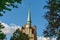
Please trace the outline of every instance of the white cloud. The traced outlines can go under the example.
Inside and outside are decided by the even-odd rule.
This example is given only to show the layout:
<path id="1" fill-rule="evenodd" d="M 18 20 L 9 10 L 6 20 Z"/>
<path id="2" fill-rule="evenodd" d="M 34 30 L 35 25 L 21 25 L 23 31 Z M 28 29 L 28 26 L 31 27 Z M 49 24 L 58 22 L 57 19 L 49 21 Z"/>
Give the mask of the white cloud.
<path id="1" fill-rule="evenodd" d="M 43 37 L 37 37 L 37 40 L 50 40 L 49 36 L 48 38 L 44 37 Z M 51 40 L 56 40 L 56 38 L 51 38 Z"/>
<path id="2" fill-rule="evenodd" d="M 47 40 L 47 38 L 43 37 L 37 37 L 38 40 Z"/>
<path id="3" fill-rule="evenodd" d="M 11 24 L 13 25 L 9 25 L 5 23 L 0 22 L 2 23 L 3 26 L 4 24 L 5 28 L 1 30 L 6 34 L 11 34 L 18 28 L 20 27 L 16 25 Z"/>

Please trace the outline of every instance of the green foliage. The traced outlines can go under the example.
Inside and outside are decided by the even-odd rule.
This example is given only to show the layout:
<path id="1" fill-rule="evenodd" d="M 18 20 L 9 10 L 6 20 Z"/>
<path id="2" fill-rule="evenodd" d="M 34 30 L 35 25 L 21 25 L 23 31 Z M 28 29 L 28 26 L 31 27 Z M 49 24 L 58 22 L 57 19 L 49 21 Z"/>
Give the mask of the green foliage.
<path id="1" fill-rule="evenodd" d="M 5 34 L 0 32 L 0 40 L 4 40 L 6 35 Z"/>
<path id="2" fill-rule="evenodd" d="M 28 35 L 27 36 L 24 32 L 23 34 L 18 28 L 13 34 L 13 35 L 10 40 L 29 40 Z"/>
<path id="3" fill-rule="evenodd" d="M 6 10 L 11 11 L 11 8 L 9 7 L 18 8 L 16 4 L 17 3 L 21 4 L 21 1 L 23 0 L 0 0 L 0 16 L 3 16 L 3 12 L 4 14 Z"/>
<path id="4" fill-rule="evenodd" d="M 4 27 L 0 22 L 0 40 L 4 40 L 6 35 L 3 33 L 1 29 L 5 28 Z"/>
<path id="5" fill-rule="evenodd" d="M 60 0 L 49 0 L 47 1 L 47 5 L 46 4 L 44 8 L 47 8 L 48 10 L 47 13 L 46 13 L 45 18 L 48 21 L 48 26 L 46 27 L 46 30 L 44 31 L 44 35 L 45 37 L 56 37 L 60 39 L 60 36 L 59 36 L 60 33 L 59 33 L 60 31 L 59 30 L 60 30 Z M 59 31 L 59 32 L 58 31 Z"/>

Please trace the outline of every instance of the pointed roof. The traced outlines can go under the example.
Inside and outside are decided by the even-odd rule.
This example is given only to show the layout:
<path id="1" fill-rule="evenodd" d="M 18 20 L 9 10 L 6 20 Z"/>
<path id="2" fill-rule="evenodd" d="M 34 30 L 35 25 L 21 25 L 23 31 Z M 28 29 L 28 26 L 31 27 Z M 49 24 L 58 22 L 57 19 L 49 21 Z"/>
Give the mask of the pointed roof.
<path id="1" fill-rule="evenodd" d="M 30 8 L 28 10 L 28 14 L 27 23 L 31 23 L 31 19 Z"/>

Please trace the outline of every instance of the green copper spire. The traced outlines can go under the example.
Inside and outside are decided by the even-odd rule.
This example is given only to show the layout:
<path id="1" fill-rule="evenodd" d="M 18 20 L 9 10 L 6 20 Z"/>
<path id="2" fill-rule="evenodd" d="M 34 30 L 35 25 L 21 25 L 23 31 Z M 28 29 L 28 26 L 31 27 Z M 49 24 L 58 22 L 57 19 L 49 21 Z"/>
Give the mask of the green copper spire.
<path id="1" fill-rule="evenodd" d="M 27 23 L 30 24 L 31 24 L 31 19 L 30 8 L 28 10 L 28 14 Z"/>

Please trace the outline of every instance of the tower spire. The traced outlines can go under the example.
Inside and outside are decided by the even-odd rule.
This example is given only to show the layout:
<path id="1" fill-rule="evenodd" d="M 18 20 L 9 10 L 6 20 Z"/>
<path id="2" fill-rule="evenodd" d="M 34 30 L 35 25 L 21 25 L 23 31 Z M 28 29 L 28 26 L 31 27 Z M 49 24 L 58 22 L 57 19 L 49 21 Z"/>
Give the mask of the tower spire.
<path id="1" fill-rule="evenodd" d="M 27 24 L 31 24 L 31 18 L 30 9 L 29 7 L 28 12 Z"/>

